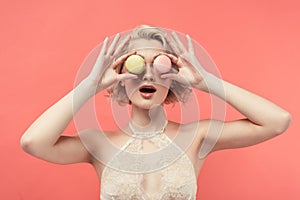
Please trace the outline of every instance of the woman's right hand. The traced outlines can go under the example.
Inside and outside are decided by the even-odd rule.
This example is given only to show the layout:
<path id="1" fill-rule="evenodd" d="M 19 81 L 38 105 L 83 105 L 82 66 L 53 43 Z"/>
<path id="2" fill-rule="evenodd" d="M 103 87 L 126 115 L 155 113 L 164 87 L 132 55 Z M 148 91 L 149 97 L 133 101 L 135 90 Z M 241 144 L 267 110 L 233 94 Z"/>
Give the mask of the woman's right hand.
<path id="1" fill-rule="evenodd" d="M 121 80 L 137 77 L 136 75 L 123 73 L 124 74 L 119 74 L 115 71 L 116 67 L 123 63 L 127 58 L 129 56 L 135 53 L 134 52 L 117 57 L 128 42 L 130 38 L 128 37 L 119 43 L 120 34 L 116 34 L 110 46 L 108 37 L 104 41 L 100 53 L 89 75 L 78 85 L 70 92 L 49 108 L 28 128 L 22 137 L 21 142 L 22 148 L 27 152 L 39 158 L 55 163 L 65 164 L 83 162 L 92 162 L 90 154 L 82 143 L 79 136 L 62 136 L 62 134 L 70 122 L 74 117 L 74 115 L 87 101 L 91 97 L 98 91 L 111 87 L 116 83 Z"/>
<path id="2" fill-rule="evenodd" d="M 111 44 L 109 46 L 109 40 L 107 37 L 104 41 L 98 57 L 90 73 L 85 80 L 93 84 L 90 84 L 93 88 L 96 93 L 105 89 L 109 88 L 113 88 L 115 84 L 122 80 L 129 79 L 133 79 L 138 77 L 134 74 L 126 73 L 122 73 L 120 74 L 116 72 L 116 68 L 122 64 L 131 55 L 136 53 L 134 52 L 128 53 L 123 55 L 119 57 L 120 53 L 126 44 L 128 44 L 130 37 L 128 36 L 122 40 L 119 45 L 120 35 L 121 34 L 117 34 L 114 38 Z"/>

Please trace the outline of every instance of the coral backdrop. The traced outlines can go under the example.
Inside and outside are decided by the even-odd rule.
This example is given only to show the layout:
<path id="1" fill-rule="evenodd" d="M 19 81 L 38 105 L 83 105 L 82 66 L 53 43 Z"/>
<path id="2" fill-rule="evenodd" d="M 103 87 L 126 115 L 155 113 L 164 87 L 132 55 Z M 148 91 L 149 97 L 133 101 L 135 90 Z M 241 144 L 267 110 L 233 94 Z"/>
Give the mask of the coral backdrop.
<path id="1" fill-rule="evenodd" d="M 86 164 L 62 165 L 51 164 L 37 159 L 23 152 L 19 144 L 20 137 L 32 122 L 47 108 L 72 89 L 77 71 L 88 53 L 106 37 L 142 24 L 150 24 L 187 33 L 206 49 L 218 67 L 224 79 L 268 98 L 290 111 L 293 117 L 293 124 L 286 133 L 265 143 L 250 148 L 221 151 L 209 156 L 199 176 L 198 199 L 205 200 L 254 200 L 280 200 L 284 199 L 295 200 L 300 199 L 300 163 L 299 159 L 300 147 L 299 107 L 295 104 L 300 102 L 299 91 L 300 64 L 299 60 L 300 44 L 300 2 L 296 0 L 247 0 L 213 1 L 191 0 L 181 1 L 177 0 L 167 1 L 109 0 L 105 1 L 95 0 L 73 0 L 59 1 L 35 0 L 20 1 L 0 1 L 0 63 L 0 82 L 1 100 L 0 121 L 2 129 L 0 136 L 1 157 L 0 176 L 0 200 L 62 200 L 66 199 L 79 200 L 83 199 L 96 200 L 99 196 L 99 183 L 91 166 Z M 241 117 L 239 113 L 228 107 L 227 117 L 229 120 Z M 104 125 L 108 127 L 113 124 L 108 112 L 102 112 L 101 117 L 108 118 Z M 73 134 L 75 129 L 72 123 L 67 129 L 67 134 Z M 99 104 L 107 105 L 107 98 L 99 98 Z"/>

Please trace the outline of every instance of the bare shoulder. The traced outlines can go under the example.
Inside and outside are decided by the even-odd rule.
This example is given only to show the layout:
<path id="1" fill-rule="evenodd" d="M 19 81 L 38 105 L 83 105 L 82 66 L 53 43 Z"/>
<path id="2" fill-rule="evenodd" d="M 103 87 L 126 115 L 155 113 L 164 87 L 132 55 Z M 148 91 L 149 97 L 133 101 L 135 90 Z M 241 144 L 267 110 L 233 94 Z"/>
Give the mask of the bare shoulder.
<path id="1" fill-rule="evenodd" d="M 187 123 L 184 124 L 176 122 L 170 121 L 169 122 L 168 127 L 174 130 L 179 131 L 177 130 L 182 130 L 181 133 L 184 133 L 195 132 L 196 135 L 194 136 L 200 137 L 208 128 L 211 122 L 211 120 L 207 119 L 208 120 L 203 120 Z"/>
<path id="2" fill-rule="evenodd" d="M 88 129 L 90 130 L 81 131 L 79 134 L 79 136 L 84 144 L 89 146 L 93 148 L 94 150 L 96 147 L 100 147 L 108 143 L 115 146 L 122 146 L 123 142 L 129 138 L 129 136 L 125 134 L 122 130 L 119 129 L 111 131 L 103 131 L 95 129 Z"/>
<path id="3" fill-rule="evenodd" d="M 186 140 L 190 139 L 192 144 L 190 144 L 196 148 L 199 148 L 206 133 L 210 124 L 210 120 L 200 120 L 202 121 L 197 121 L 183 124 L 171 121 L 169 121 L 169 123 L 166 129 L 168 136 L 173 139 L 178 136 L 179 137 L 185 140 Z"/>
<path id="4" fill-rule="evenodd" d="M 87 150 L 90 154 L 94 163 L 96 161 L 105 162 L 103 163 L 108 162 L 111 157 L 118 152 L 123 145 L 128 141 L 129 137 L 130 136 L 126 135 L 123 131 L 119 130 L 107 131 L 103 131 L 95 129 L 88 129 L 90 130 L 81 131 L 79 134 L 81 141 Z"/>

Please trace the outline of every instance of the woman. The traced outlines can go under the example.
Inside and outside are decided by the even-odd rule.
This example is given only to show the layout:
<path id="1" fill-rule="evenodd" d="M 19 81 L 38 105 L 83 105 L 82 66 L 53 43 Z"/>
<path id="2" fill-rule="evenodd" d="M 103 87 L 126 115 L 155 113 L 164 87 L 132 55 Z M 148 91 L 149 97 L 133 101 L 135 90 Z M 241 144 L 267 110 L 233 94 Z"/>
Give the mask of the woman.
<path id="1" fill-rule="evenodd" d="M 218 150 L 244 147 L 257 144 L 272 138 L 282 133 L 288 128 L 292 118 L 289 113 L 268 100 L 220 79 L 211 73 L 207 72 L 200 64 L 195 55 L 192 41 L 188 35 L 185 39 L 189 45 L 186 49 L 176 33 L 168 34 L 163 30 L 155 27 L 145 26 L 139 26 L 126 38 L 120 41 L 120 34 L 116 35 L 110 45 L 108 37 L 104 40 L 100 53 L 94 66 L 89 75 L 76 86 L 73 90 L 52 106 L 37 119 L 24 134 L 21 140 L 22 148 L 27 152 L 37 157 L 53 163 L 66 164 L 84 162 L 90 163 L 94 166 L 101 184 L 101 199 L 196 199 L 197 177 L 204 161 L 208 154 Z M 74 111 L 79 111 L 85 103 L 97 93 L 107 89 L 113 98 L 121 104 L 131 104 L 131 118 L 128 124 L 114 131 L 85 130 L 74 136 L 61 136 L 65 129 L 74 116 Z M 186 101 L 192 88 L 211 93 L 227 102 L 244 115 L 245 119 L 227 122 L 213 119 L 197 121 L 183 124 L 167 120 L 163 107 L 164 103 L 172 103 L 176 101 Z M 180 142 L 190 140 L 188 144 Z M 207 143 L 209 148 L 203 148 Z"/>

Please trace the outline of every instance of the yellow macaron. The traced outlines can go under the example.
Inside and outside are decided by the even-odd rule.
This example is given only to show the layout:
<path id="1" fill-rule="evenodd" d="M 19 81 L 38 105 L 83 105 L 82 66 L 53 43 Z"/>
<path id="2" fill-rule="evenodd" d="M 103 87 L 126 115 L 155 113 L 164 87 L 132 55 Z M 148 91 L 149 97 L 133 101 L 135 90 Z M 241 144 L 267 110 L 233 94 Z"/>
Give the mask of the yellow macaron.
<path id="1" fill-rule="evenodd" d="M 145 65 L 145 61 L 141 56 L 137 55 L 132 55 L 128 57 L 125 62 L 125 66 L 128 72 L 135 74 L 140 74 L 144 71 Z"/>

